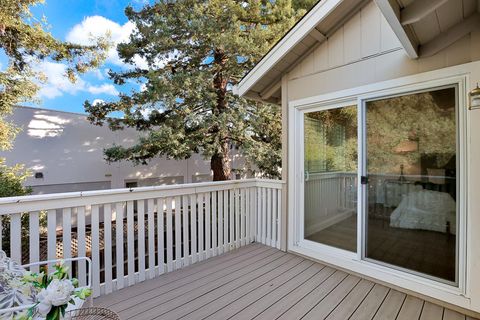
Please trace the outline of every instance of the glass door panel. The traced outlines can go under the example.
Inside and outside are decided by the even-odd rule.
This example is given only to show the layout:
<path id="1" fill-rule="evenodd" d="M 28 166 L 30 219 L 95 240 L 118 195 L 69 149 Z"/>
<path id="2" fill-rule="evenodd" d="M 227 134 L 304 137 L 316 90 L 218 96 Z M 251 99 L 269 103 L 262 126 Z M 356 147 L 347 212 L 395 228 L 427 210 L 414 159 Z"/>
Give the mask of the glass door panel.
<path id="1" fill-rule="evenodd" d="M 451 87 L 366 102 L 366 146 L 365 157 L 368 182 L 366 190 L 366 216 L 365 257 L 401 269 L 454 283 L 458 281 L 457 252 L 457 193 L 458 187 L 457 170 L 457 142 L 456 87 Z"/>
<path id="2" fill-rule="evenodd" d="M 357 105 L 320 111 L 305 113 L 304 120 L 304 238 L 313 241 L 338 248 L 355 252 L 357 251 L 357 133 Z"/>

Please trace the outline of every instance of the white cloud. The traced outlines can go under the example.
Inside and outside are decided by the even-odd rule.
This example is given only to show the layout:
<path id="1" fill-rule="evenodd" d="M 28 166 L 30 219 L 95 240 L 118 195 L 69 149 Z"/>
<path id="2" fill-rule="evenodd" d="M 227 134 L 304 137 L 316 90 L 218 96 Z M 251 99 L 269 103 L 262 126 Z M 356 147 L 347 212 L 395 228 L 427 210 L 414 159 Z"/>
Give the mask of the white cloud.
<path id="1" fill-rule="evenodd" d="M 105 77 L 104 72 L 103 72 L 99 69 L 95 69 L 90 72 L 90 73 L 94 75 L 98 80 L 105 80 Z"/>
<path id="2" fill-rule="evenodd" d="M 92 103 L 93 107 L 94 106 L 98 104 L 104 103 L 105 101 L 101 99 L 94 99 Z"/>
<path id="3" fill-rule="evenodd" d="M 71 83 L 65 76 L 67 66 L 61 63 L 57 63 L 46 61 L 37 64 L 36 71 L 43 73 L 46 77 L 46 83 L 41 85 L 41 88 L 39 93 L 40 97 L 53 98 L 63 95 L 63 93 L 75 94 L 85 88 L 85 81 L 79 77 L 75 83 Z"/>
<path id="4" fill-rule="evenodd" d="M 98 85 L 94 85 L 87 82 L 79 77 L 75 83 L 71 83 L 65 75 L 67 66 L 61 63 L 45 61 L 38 64 L 35 70 L 42 73 L 46 76 L 46 83 L 40 84 L 39 96 L 45 98 L 52 99 L 61 96 L 65 93 L 71 94 L 75 94 L 78 92 L 88 92 L 95 95 L 102 94 L 117 96 L 119 93 L 113 85 L 105 83 Z"/>
<path id="5" fill-rule="evenodd" d="M 101 94 L 118 95 L 119 93 L 116 89 L 112 84 L 103 84 L 99 86 L 89 86 L 87 89 L 87 91 L 93 94 Z"/>
<path id="6" fill-rule="evenodd" d="M 66 40 L 70 42 L 86 45 L 91 44 L 92 37 L 100 37 L 109 34 L 110 38 L 114 45 L 109 51 L 108 54 L 107 62 L 123 67 L 129 67 L 119 58 L 116 48 L 117 43 L 128 42 L 130 34 L 134 31 L 135 27 L 133 23 L 129 21 L 122 25 L 115 22 L 104 17 L 96 15 L 87 17 L 80 23 L 74 26 L 67 35 Z M 136 65 L 143 68 L 147 66 L 146 61 L 136 55 L 133 60 Z"/>

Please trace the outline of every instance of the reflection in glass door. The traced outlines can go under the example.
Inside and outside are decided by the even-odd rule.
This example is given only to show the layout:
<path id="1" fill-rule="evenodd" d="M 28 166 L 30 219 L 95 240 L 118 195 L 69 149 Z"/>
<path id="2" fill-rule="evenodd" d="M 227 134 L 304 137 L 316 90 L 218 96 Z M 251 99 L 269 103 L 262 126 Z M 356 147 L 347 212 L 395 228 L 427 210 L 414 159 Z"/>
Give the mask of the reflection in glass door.
<path id="1" fill-rule="evenodd" d="M 357 105 L 306 113 L 303 120 L 304 124 L 304 238 L 319 243 L 354 252 L 357 250 L 357 146 Z"/>
<path id="2" fill-rule="evenodd" d="M 454 283 L 458 282 L 457 251 L 457 192 L 458 188 L 457 167 L 457 142 L 456 87 L 449 87 L 418 93 L 369 101 L 365 102 L 366 140 L 366 149 L 365 153 L 367 184 L 365 202 L 366 214 L 365 257 L 397 268 Z"/>

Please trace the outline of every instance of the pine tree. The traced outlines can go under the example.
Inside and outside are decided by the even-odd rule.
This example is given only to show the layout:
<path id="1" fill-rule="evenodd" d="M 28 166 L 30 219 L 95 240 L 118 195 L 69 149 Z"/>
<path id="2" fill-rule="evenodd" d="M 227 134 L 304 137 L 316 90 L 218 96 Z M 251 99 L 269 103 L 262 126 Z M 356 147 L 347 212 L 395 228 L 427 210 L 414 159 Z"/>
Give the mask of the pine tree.
<path id="1" fill-rule="evenodd" d="M 107 124 L 114 130 L 131 127 L 143 132 L 137 143 L 130 147 L 117 145 L 104 151 L 108 161 L 130 160 L 136 163 L 146 164 L 150 158 L 162 155 L 175 159 L 189 158 L 193 153 L 200 153 L 210 161 L 214 180 L 229 180 L 231 173 L 231 146 L 240 148 L 250 164 L 260 169 L 264 175 L 272 177 L 279 175 L 281 118 L 278 107 L 249 101 L 233 95 L 232 89 L 277 40 L 304 14 L 314 1 L 268 0 L 250 0 L 246 1 L 230 0 L 161 0 L 136 12 L 130 6 L 125 11 L 128 18 L 135 24 L 137 29 L 131 36 L 129 42 L 118 45 L 119 56 L 126 62 L 131 64 L 136 54 L 148 63 L 148 69 L 137 68 L 120 72 L 111 72 L 110 76 L 118 86 L 135 80 L 141 85 L 141 89 L 120 96 L 118 101 L 93 104 L 86 101 L 85 107 L 91 121 L 99 125 Z M 122 112 L 123 118 L 108 117 L 115 112 Z"/>

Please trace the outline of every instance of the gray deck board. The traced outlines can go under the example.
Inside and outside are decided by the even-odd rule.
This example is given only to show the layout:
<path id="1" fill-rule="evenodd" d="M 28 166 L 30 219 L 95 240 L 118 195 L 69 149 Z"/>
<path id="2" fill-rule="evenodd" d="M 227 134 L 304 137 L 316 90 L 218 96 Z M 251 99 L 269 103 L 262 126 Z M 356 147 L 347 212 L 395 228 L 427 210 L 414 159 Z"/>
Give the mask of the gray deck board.
<path id="1" fill-rule="evenodd" d="M 425 320 L 442 319 L 443 317 L 443 308 L 439 306 L 429 302 L 425 302 L 422 313 L 420 319 L 421 320 Z"/>
<path id="2" fill-rule="evenodd" d="M 326 319 L 329 320 L 338 320 L 349 319 L 350 317 L 356 310 L 370 292 L 375 284 L 370 281 L 366 280 L 361 280 L 355 287 L 335 309 L 330 314 Z"/>
<path id="3" fill-rule="evenodd" d="M 397 317 L 397 320 L 406 320 L 419 319 L 420 316 L 422 312 L 424 301 L 415 297 L 411 296 L 407 296 Z"/>
<path id="4" fill-rule="evenodd" d="M 205 285 L 192 287 L 188 286 L 179 287 L 173 290 L 173 294 L 170 292 L 155 299 L 151 299 L 141 304 L 144 307 L 140 312 L 134 308 L 125 309 L 119 314 L 126 318 L 145 319 L 151 319 L 152 315 L 158 317 L 169 311 L 193 300 L 198 297 L 201 297 L 225 284 L 238 279 L 245 275 L 253 276 L 258 273 L 265 272 L 281 265 L 295 258 L 280 252 L 278 252 L 259 261 L 252 261 L 249 265 L 237 264 L 241 268 L 234 269 L 229 273 L 219 278 L 214 275 L 213 279 L 205 279 Z"/>
<path id="5" fill-rule="evenodd" d="M 269 281 L 301 263 L 302 259 L 298 257 L 291 258 L 287 255 L 264 267 L 248 273 L 207 293 L 192 300 L 184 299 L 183 305 L 179 306 L 174 310 L 163 315 L 161 319 L 177 319 L 190 314 L 192 318 L 199 319 L 207 317 L 209 312 L 214 311 L 222 307 L 224 302 L 229 302 L 234 301 L 245 293 L 247 293 L 258 284 L 262 284 L 267 281 Z M 194 316 L 190 313 L 195 312 Z M 201 310 L 196 310 L 205 307 Z"/>
<path id="6" fill-rule="evenodd" d="M 95 305 L 109 308 L 118 313 L 122 319 L 186 319 L 234 319 L 238 320 L 251 319 L 289 319 L 368 320 L 400 320 L 404 319 L 437 320 L 475 320 L 459 313 L 344 272 L 300 257 L 258 244 L 253 244 L 206 260 L 176 271 L 159 276 L 94 300 Z"/>
<path id="7" fill-rule="evenodd" d="M 355 311 L 350 318 L 350 320 L 354 320 L 371 319 L 373 318 L 386 297 L 389 291 L 387 287 L 377 284 L 375 285 Z"/>

